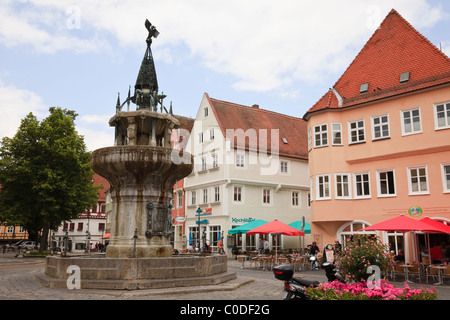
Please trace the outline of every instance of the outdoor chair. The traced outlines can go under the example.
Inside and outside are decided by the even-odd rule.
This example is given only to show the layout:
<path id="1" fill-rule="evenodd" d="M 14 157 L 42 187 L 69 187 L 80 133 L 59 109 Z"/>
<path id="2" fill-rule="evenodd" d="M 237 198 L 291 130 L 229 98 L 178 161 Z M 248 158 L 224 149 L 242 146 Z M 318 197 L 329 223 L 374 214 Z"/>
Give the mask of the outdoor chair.
<path id="1" fill-rule="evenodd" d="M 439 270 L 436 268 L 432 268 L 432 266 L 431 265 L 426 268 L 426 282 L 428 285 L 428 278 L 431 277 L 432 277 L 434 282 L 438 281 L 439 275 Z"/>
<path id="2" fill-rule="evenodd" d="M 392 274 L 393 281 L 396 281 L 396 276 L 399 275 L 404 276 L 402 277 L 406 278 L 406 276 L 404 268 L 402 265 L 404 263 L 396 263 L 394 266 L 394 268 Z"/>
<path id="3" fill-rule="evenodd" d="M 252 256 L 250 262 L 250 269 L 254 264 L 255 268 L 262 267 L 264 263 L 263 256 Z"/>
<path id="4" fill-rule="evenodd" d="M 282 255 L 279 255 L 278 258 L 278 264 L 285 264 L 289 263 L 289 262 L 288 258 Z"/>
<path id="5" fill-rule="evenodd" d="M 304 258 L 302 257 L 298 257 L 294 259 L 292 259 L 290 263 L 293 265 L 294 271 L 296 270 L 297 267 L 297 271 L 302 270 L 302 266 L 304 262 Z"/>
<path id="6" fill-rule="evenodd" d="M 422 276 L 421 268 L 419 264 L 414 263 L 408 270 L 408 275 L 410 276 L 414 276 L 418 277 L 419 281 L 420 282 L 421 282 Z"/>
<path id="7" fill-rule="evenodd" d="M 241 268 L 242 270 L 245 266 L 246 255 L 245 257 L 245 255 L 241 255 L 237 257 L 239 262 L 241 262 L 242 263 Z"/>
<path id="8" fill-rule="evenodd" d="M 273 266 L 277 263 L 276 262 L 275 256 L 269 256 L 265 258 L 264 271 L 266 268 L 266 267 L 270 270 L 272 270 Z"/>
<path id="9" fill-rule="evenodd" d="M 311 264 L 309 260 L 309 256 L 305 256 L 301 257 L 302 259 L 301 268 L 306 271 L 311 269 Z"/>
<path id="10" fill-rule="evenodd" d="M 442 275 L 443 277 L 443 281 L 445 284 L 445 279 L 448 278 L 450 278 L 450 265 L 447 265 L 445 270 L 444 270 Z"/>

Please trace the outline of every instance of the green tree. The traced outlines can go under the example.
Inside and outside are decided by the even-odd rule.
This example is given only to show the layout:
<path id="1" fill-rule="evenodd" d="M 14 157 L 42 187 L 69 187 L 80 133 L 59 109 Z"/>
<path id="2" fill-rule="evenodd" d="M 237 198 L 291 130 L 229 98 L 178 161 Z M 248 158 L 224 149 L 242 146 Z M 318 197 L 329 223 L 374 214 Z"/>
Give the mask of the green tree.
<path id="1" fill-rule="evenodd" d="M 2 187 L 0 194 L 0 210 L 2 219 L 24 227 L 28 232 L 31 239 L 37 239 L 39 233 L 42 229 L 40 251 L 47 247 L 48 232 L 58 226 L 64 221 L 76 218 L 78 214 L 93 206 L 97 201 L 98 187 L 93 185 L 93 172 L 90 161 L 91 155 L 86 149 L 83 136 L 78 135 L 74 122 L 77 115 L 74 111 L 52 107 L 49 116 L 40 122 L 31 112 L 22 121 L 16 135 L 12 138 L 5 137 L 1 142 L 0 149 L 0 183 Z"/>

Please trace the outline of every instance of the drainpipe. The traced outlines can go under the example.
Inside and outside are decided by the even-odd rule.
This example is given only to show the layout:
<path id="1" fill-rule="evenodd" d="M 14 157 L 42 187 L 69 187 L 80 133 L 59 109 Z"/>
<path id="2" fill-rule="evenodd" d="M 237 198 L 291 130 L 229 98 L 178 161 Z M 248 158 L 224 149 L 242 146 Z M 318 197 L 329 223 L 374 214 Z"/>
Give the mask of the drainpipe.
<path id="1" fill-rule="evenodd" d="M 343 101 L 342 97 L 340 95 L 335 88 L 331 88 L 331 89 L 335 95 L 338 101 L 338 106 L 341 107 L 342 107 Z"/>

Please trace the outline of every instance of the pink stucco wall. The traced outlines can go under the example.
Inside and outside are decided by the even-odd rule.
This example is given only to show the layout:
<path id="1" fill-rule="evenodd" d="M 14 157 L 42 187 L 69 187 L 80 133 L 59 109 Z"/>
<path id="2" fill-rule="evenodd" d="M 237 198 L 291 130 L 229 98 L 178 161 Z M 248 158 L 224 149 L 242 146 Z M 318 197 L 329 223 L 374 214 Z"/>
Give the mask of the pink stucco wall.
<path id="1" fill-rule="evenodd" d="M 311 206 L 312 234 L 323 239 L 323 243 L 333 243 L 337 238 L 339 228 L 345 223 L 355 220 L 365 221 L 369 225 L 389 219 L 401 214 L 408 215 L 408 209 L 415 205 L 423 209 L 423 213 L 419 218 L 427 216 L 450 220 L 450 193 L 444 193 L 441 164 L 450 164 L 450 128 L 435 130 L 435 114 L 434 103 L 450 102 L 450 87 L 447 87 L 401 96 L 387 100 L 338 111 L 328 111 L 313 113 L 308 121 L 308 129 L 311 128 L 313 147 L 309 153 L 310 176 L 314 178 L 313 200 Z M 428 194 L 411 195 L 409 191 L 408 168 L 413 166 L 426 166 L 428 187 Z M 422 133 L 402 135 L 401 118 L 401 110 L 420 107 Z M 392 197 L 378 197 L 377 170 L 394 169 L 396 195 Z M 372 141 L 372 128 L 371 117 L 388 113 L 390 134 L 388 139 Z M 355 199 L 354 180 L 353 173 L 369 171 L 370 179 L 370 199 Z M 347 199 L 335 199 L 335 173 L 351 173 L 351 197 Z M 348 138 L 348 121 L 364 119 L 365 129 L 365 143 L 349 145 Z M 322 174 L 330 174 L 330 200 L 317 200 L 316 190 L 317 184 L 316 176 Z M 328 123 L 328 146 L 314 148 L 314 126 Z M 331 123 L 342 123 L 342 146 L 331 146 Z"/>

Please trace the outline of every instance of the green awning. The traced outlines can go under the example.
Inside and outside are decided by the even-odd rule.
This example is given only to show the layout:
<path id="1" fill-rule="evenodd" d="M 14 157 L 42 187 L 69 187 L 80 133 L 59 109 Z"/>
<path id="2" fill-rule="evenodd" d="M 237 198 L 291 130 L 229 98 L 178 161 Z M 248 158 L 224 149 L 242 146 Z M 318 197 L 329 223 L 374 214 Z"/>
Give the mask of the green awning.
<path id="1" fill-rule="evenodd" d="M 302 225 L 302 221 L 299 220 L 294 222 L 290 224 L 288 225 L 291 226 L 299 230 L 301 230 Z M 305 222 L 304 233 L 306 234 L 310 234 L 311 232 L 311 228 L 310 224 Z"/>
<path id="2" fill-rule="evenodd" d="M 232 229 L 228 230 L 228 234 L 240 234 L 245 233 L 255 228 L 265 224 L 269 222 L 260 219 L 256 219 L 258 220 L 255 220 L 245 224 Z"/>

